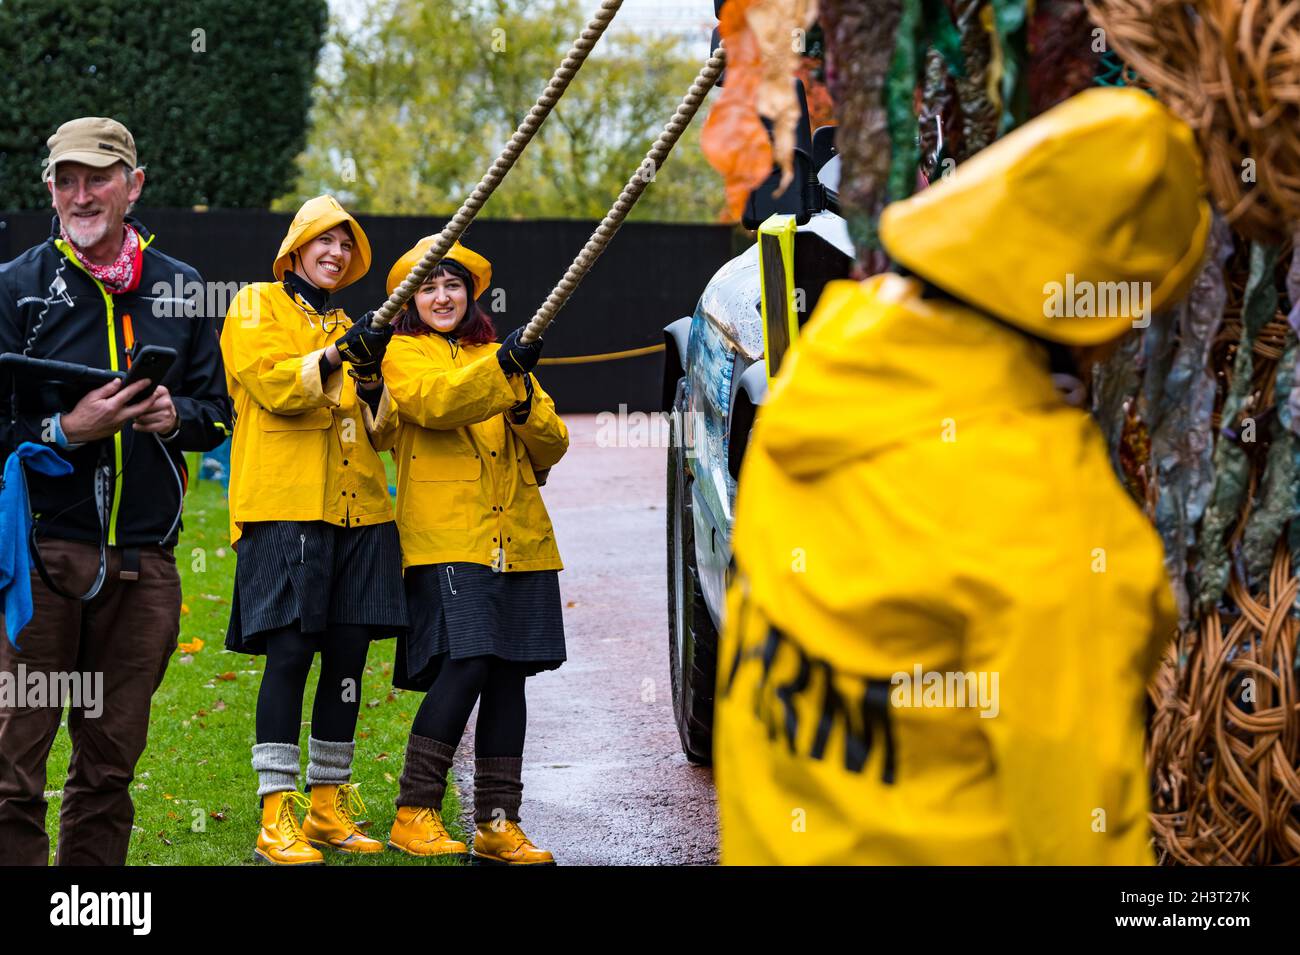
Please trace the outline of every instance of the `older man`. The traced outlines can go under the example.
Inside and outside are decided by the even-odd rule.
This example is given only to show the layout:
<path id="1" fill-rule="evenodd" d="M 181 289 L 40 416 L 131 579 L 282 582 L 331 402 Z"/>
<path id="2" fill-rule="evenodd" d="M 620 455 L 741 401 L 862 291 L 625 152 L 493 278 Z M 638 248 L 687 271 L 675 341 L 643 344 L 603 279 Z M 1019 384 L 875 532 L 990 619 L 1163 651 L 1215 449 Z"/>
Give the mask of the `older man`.
<path id="1" fill-rule="evenodd" d="M 62 796 L 58 864 L 121 864 L 126 858 L 134 813 L 128 789 L 146 741 L 151 697 L 160 683 L 178 638 L 181 590 L 174 554 L 186 477 L 183 452 L 214 448 L 227 435 L 231 417 L 215 330 L 211 318 L 150 294 L 152 289 L 181 287 L 199 280 L 196 270 L 156 250 L 153 235 L 128 213 L 146 180 L 129 130 L 112 119 L 88 117 L 65 122 L 49 139 L 45 175 L 55 213 L 50 238 L 0 268 L 0 351 L 128 371 L 136 345 L 170 346 L 179 356 L 149 398 L 141 397 L 147 381 L 125 386 L 117 380 L 83 395 L 28 380 L 0 380 L 0 450 L 7 454 L 24 441 L 52 446 L 73 468 L 67 476 L 29 480 L 35 527 L 31 581 L 34 616 L 13 644 L 0 636 L 0 676 L 12 684 L 58 686 L 61 675 L 76 674 L 79 687 L 102 687 L 102 700 L 72 699 L 67 721 L 73 752 Z M 56 694 L 0 694 L 0 864 L 47 864 L 50 855 L 45 818 L 46 761 L 60 721 L 63 700 Z"/>

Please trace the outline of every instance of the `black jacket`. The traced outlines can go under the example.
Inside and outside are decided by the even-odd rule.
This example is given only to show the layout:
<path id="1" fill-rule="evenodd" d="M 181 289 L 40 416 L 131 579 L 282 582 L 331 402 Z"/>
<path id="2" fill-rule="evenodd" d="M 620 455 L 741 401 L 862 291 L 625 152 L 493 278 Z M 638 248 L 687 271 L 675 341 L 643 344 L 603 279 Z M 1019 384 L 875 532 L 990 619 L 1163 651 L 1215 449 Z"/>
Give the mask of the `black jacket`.
<path id="1" fill-rule="evenodd" d="M 124 371 L 127 367 L 127 339 L 175 348 L 179 356 L 161 383 L 169 389 L 179 416 L 179 431 L 166 443 L 126 426 L 119 434 L 72 449 L 57 448 L 48 422 L 53 413 L 70 411 L 78 396 L 66 389 L 35 385 L 0 372 L 0 449 L 6 457 L 22 440 L 51 445 L 75 467 L 71 474 L 55 479 L 28 473 L 31 504 L 39 535 L 98 542 L 101 522 L 94 504 L 93 475 L 97 461 L 109 461 L 114 475 L 108 544 L 126 547 L 175 543 L 182 496 L 177 484 L 188 480 L 183 451 L 207 451 L 219 445 L 230 433 L 231 409 L 214 321 L 198 304 L 205 299 L 198 271 L 147 244 L 142 256 L 142 273 L 134 291 L 109 296 L 75 259 L 58 248 L 59 224 L 55 216 L 50 238 L 0 268 L 0 350 Z M 147 243 L 153 237 L 135 218 L 126 218 Z"/>

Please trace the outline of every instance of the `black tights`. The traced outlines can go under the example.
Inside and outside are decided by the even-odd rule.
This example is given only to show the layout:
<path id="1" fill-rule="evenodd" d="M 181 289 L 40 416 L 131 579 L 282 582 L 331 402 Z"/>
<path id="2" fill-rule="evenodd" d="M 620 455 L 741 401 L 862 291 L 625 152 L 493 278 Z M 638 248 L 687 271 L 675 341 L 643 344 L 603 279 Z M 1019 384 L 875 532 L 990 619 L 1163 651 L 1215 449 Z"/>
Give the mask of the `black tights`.
<path id="1" fill-rule="evenodd" d="M 256 742 L 298 743 L 302 718 L 302 706 L 306 683 L 315 653 L 320 652 L 321 666 L 312 716 L 311 735 L 320 740 L 346 742 L 353 740 L 360 705 L 361 683 L 370 641 L 368 627 L 354 625 L 335 625 L 324 633 L 304 635 L 294 625 L 268 634 L 265 671 L 260 685 L 256 714 Z"/>
<path id="2" fill-rule="evenodd" d="M 412 729 L 413 734 L 441 741 L 454 748 L 459 743 L 475 702 L 479 702 L 474 754 L 478 757 L 521 757 L 523 752 L 526 724 L 525 680 L 527 670 L 519 664 L 492 656 L 476 656 L 457 660 L 447 658 L 417 712 Z"/>

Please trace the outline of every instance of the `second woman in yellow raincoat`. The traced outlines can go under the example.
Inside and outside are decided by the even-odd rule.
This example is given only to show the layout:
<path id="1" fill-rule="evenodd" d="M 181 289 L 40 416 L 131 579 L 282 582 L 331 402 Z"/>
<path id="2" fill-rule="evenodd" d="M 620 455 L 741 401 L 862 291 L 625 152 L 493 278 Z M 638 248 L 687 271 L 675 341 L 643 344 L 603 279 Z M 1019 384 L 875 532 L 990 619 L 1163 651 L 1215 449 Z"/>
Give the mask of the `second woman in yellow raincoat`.
<path id="1" fill-rule="evenodd" d="M 384 368 L 403 421 L 395 454 L 398 468 L 397 508 L 412 629 L 399 650 L 395 686 L 428 691 L 414 720 L 389 844 L 414 855 L 465 856 L 467 847 L 449 837 L 439 818 L 447 771 L 469 716 L 477 701 L 474 856 L 479 861 L 509 864 L 550 864 L 551 854 L 534 846 L 519 826 L 525 717 L 525 677 L 560 665 L 566 656 L 557 572 L 562 568 L 553 530 L 538 488 L 537 472 L 554 466 L 568 448 L 568 431 L 533 373 L 542 344 L 521 345 L 517 329 L 498 346 L 490 319 L 476 302 L 491 282 L 491 266 L 482 256 L 456 243 L 399 316 Z M 386 283 L 390 294 L 433 242 L 429 236 L 395 263 Z"/>

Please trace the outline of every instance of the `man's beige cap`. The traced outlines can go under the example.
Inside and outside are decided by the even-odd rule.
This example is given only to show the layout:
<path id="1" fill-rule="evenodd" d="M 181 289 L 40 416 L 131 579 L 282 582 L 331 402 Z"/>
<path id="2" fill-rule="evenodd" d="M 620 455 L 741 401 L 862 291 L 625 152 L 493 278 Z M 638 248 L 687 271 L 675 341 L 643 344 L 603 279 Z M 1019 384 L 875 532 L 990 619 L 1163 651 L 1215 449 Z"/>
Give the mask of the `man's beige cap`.
<path id="1" fill-rule="evenodd" d="M 119 162 L 126 162 L 132 169 L 136 168 L 136 147 L 130 131 L 122 124 L 110 118 L 98 117 L 84 117 L 64 122 L 46 142 L 51 153 L 45 161 L 44 179 L 52 179 L 56 163 L 64 161 L 77 162 L 97 167 L 107 167 Z"/>

